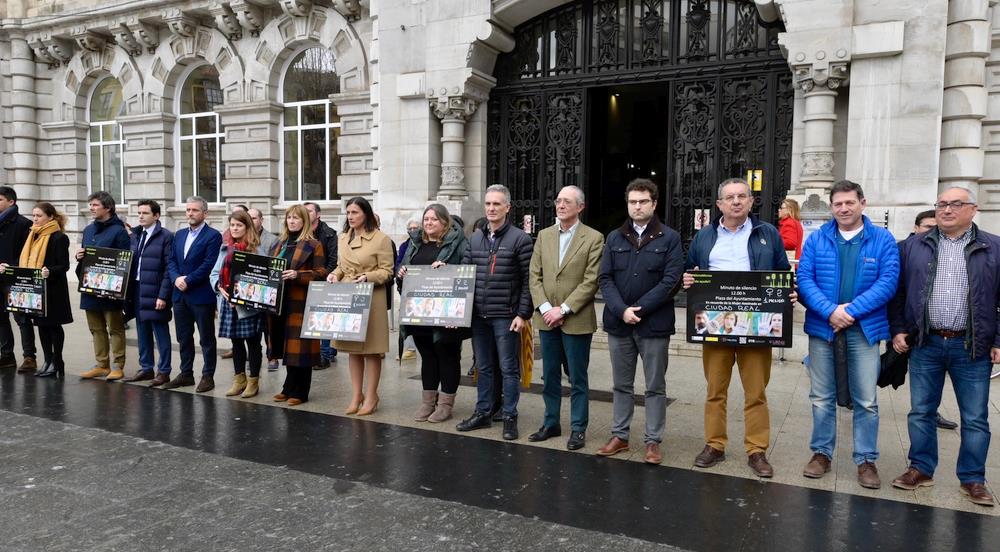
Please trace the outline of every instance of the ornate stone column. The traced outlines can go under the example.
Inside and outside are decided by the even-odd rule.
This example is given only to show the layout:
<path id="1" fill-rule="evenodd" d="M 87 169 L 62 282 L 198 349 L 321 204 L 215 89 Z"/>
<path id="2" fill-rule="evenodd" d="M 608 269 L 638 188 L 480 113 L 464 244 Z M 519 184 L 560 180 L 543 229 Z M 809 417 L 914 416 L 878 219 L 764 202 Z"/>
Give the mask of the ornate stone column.
<path id="1" fill-rule="evenodd" d="M 834 180 L 834 123 L 837 118 L 835 111 L 835 103 L 838 89 L 848 78 L 848 62 L 830 62 L 814 61 L 813 63 L 793 66 L 794 84 L 803 94 L 805 112 L 803 116 L 804 126 L 800 181 L 799 187 L 808 194 L 821 192 L 830 188 Z"/>
<path id="2" fill-rule="evenodd" d="M 282 110 L 282 105 L 267 101 L 220 105 L 214 109 L 218 112 L 225 134 L 225 140 L 221 147 L 221 159 L 226 163 L 222 186 L 222 194 L 230 204 L 241 203 L 261 210 L 265 220 L 265 227 L 273 231 L 274 227 L 268 223 L 279 194 L 280 170 L 279 163 L 280 149 L 278 132 Z"/>
<path id="3" fill-rule="evenodd" d="M 442 199 L 460 199 L 468 197 L 468 192 L 465 185 L 465 169 L 464 152 L 466 123 L 476 110 L 479 102 L 464 96 L 444 96 L 431 99 L 431 106 L 435 114 L 442 122 L 442 142 L 441 183 L 437 196 Z"/>

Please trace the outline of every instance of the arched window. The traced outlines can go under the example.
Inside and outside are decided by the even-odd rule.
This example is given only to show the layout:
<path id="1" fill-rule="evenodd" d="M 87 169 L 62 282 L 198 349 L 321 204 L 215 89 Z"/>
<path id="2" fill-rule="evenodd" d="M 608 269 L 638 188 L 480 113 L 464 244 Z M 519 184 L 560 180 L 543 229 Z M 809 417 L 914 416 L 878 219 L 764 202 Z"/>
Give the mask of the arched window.
<path id="1" fill-rule="evenodd" d="M 282 151 L 282 200 L 287 202 L 306 201 L 320 201 L 338 199 L 337 178 L 340 173 L 340 161 L 337 151 L 337 140 L 340 133 L 340 123 L 335 107 L 329 98 L 330 94 L 339 92 L 339 79 L 335 73 L 334 58 L 329 50 L 317 47 L 308 49 L 293 57 L 286 71 L 282 86 L 282 98 L 284 106 L 282 121 L 283 130 Z"/>
<path id="2" fill-rule="evenodd" d="M 125 202 L 123 153 L 125 144 L 120 123 L 115 120 L 124 113 L 123 93 L 120 82 L 111 76 L 100 81 L 95 88 L 90 100 L 88 117 L 90 128 L 88 139 L 88 152 L 89 192 L 104 190 L 114 197 L 117 203 L 121 204 Z"/>
<path id="3" fill-rule="evenodd" d="M 212 110 L 223 101 L 218 72 L 210 64 L 195 68 L 185 81 L 180 93 L 178 119 L 180 187 L 179 202 L 193 195 L 198 195 L 210 202 L 221 202 L 221 176 L 224 172 L 220 159 L 220 150 L 223 134 L 218 114 Z"/>

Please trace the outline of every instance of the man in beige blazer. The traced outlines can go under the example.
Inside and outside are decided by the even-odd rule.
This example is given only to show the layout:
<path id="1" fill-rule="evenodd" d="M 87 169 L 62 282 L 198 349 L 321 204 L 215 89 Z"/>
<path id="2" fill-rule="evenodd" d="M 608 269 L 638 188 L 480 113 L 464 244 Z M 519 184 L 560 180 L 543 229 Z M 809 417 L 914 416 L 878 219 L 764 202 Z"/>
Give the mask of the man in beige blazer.
<path id="1" fill-rule="evenodd" d="M 597 328 L 594 300 L 598 287 L 598 274 L 604 242 L 602 234 L 580 222 L 579 218 L 585 206 L 583 190 L 573 185 L 561 188 L 556 200 L 557 224 L 540 231 L 531 259 L 529 279 L 532 302 L 538 306 L 533 316 L 533 325 L 539 329 L 542 350 L 545 414 L 542 428 L 528 437 L 530 441 L 541 441 L 561 435 L 560 418 L 562 366 L 567 365 L 571 392 L 571 432 L 567 444 L 569 451 L 584 447 L 589 414 L 588 401 L 588 369 L 592 337 Z"/>

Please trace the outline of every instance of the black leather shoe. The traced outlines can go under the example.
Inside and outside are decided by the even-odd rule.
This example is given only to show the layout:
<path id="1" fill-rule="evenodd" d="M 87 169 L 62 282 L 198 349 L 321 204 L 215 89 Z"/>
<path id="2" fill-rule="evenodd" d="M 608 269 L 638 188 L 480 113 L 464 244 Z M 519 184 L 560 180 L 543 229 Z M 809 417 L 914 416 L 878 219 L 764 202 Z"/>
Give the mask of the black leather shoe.
<path id="1" fill-rule="evenodd" d="M 502 436 L 504 440 L 516 440 L 519 436 L 516 416 L 507 416 L 503 418 L 503 431 Z"/>
<path id="2" fill-rule="evenodd" d="M 493 411 L 490 415 L 492 422 L 497 423 L 502 422 L 504 418 L 503 414 L 501 409 L 497 409 L 499 410 Z"/>
<path id="3" fill-rule="evenodd" d="M 472 416 L 459 423 L 456 427 L 457 431 L 464 432 L 491 427 L 492 423 L 488 412 L 475 412 Z"/>
<path id="4" fill-rule="evenodd" d="M 585 444 L 585 432 L 580 432 L 572 431 L 568 440 L 566 446 L 568 450 L 577 450 L 583 448 Z"/>
<path id="5" fill-rule="evenodd" d="M 541 442 L 553 437 L 561 436 L 561 426 L 557 425 L 553 426 L 543 426 L 536 432 L 529 435 L 528 440 L 531 442 Z"/>
<path id="6" fill-rule="evenodd" d="M 958 428 L 958 424 L 945 418 L 938 413 L 936 415 L 936 424 L 939 429 L 943 429 L 952 430 Z"/>
<path id="7" fill-rule="evenodd" d="M 35 377 L 56 377 L 56 369 L 54 365 L 51 361 L 46 361 L 42 367 L 37 371 L 34 374 Z"/>
<path id="8" fill-rule="evenodd" d="M 172 389 L 180 387 L 196 385 L 192 374 L 180 374 L 160 387 L 163 389 Z"/>

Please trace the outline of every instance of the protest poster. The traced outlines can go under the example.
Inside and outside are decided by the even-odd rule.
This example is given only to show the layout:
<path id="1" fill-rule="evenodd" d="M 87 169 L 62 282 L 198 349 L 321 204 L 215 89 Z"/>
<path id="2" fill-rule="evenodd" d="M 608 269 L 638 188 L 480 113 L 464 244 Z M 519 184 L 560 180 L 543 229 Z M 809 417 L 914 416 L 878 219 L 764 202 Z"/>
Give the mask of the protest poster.
<path id="1" fill-rule="evenodd" d="M 692 273 L 696 282 L 687 291 L 687 341 L 693 343 L 716 343 L 732 345 L 766 345 L 776 347 L 791 347 L 793 306 L 789 296 L 795 286 L 794 271 L 698 271 Z"/>
<path id="2" fill-rule="evenodd" d="M 46 294 L 46 281 L 42 276 L 41 269 L 15 267 L 9 266 L 4 273 L 4 284 L 3 289 L 5 300 L 5 305 L 8 312 L 20 313 L 30 316 L 46 316 L 47 311 Z"/>
<path id="3" fill-rule="evenodd" d="M 131 250 L 123 250 L 90 246 L 86 246 L 84 255 L 80 262 L 81 276 L 78 289 L 80 293 L 109 299 L 122 300 L 126 297 L 133 254 Z"/>
<path id="4" fill-rule="evenodd" d="M 280 315 L 283 300 L 284 282 L 281 276 L 288 263 L 284 258 L 259 255 L 243 251 L 234 251 L 230 268 L 229 302 L 234 305 Z"/>
<path id="5" fill-rule="evenodd" d="M 400 320 L 401 324 L 420 326 L 436 326 L 467 327 L 471 326 L 472 309 L 475 286 L 476 267 L 472 265 L 448 265 L 432 268 L 428 265 L 408 266 L 402 285 Z"/>
<path id="6" fill-rule="evenodd" d="M 366 282 L 362 283 L 340 282 L 335 283 L 321 282 L 310 282 L 307 297 L 300 337 L 312 339 L 333 339 L 345 341 L 365 341 L 374 284 Z"/>

